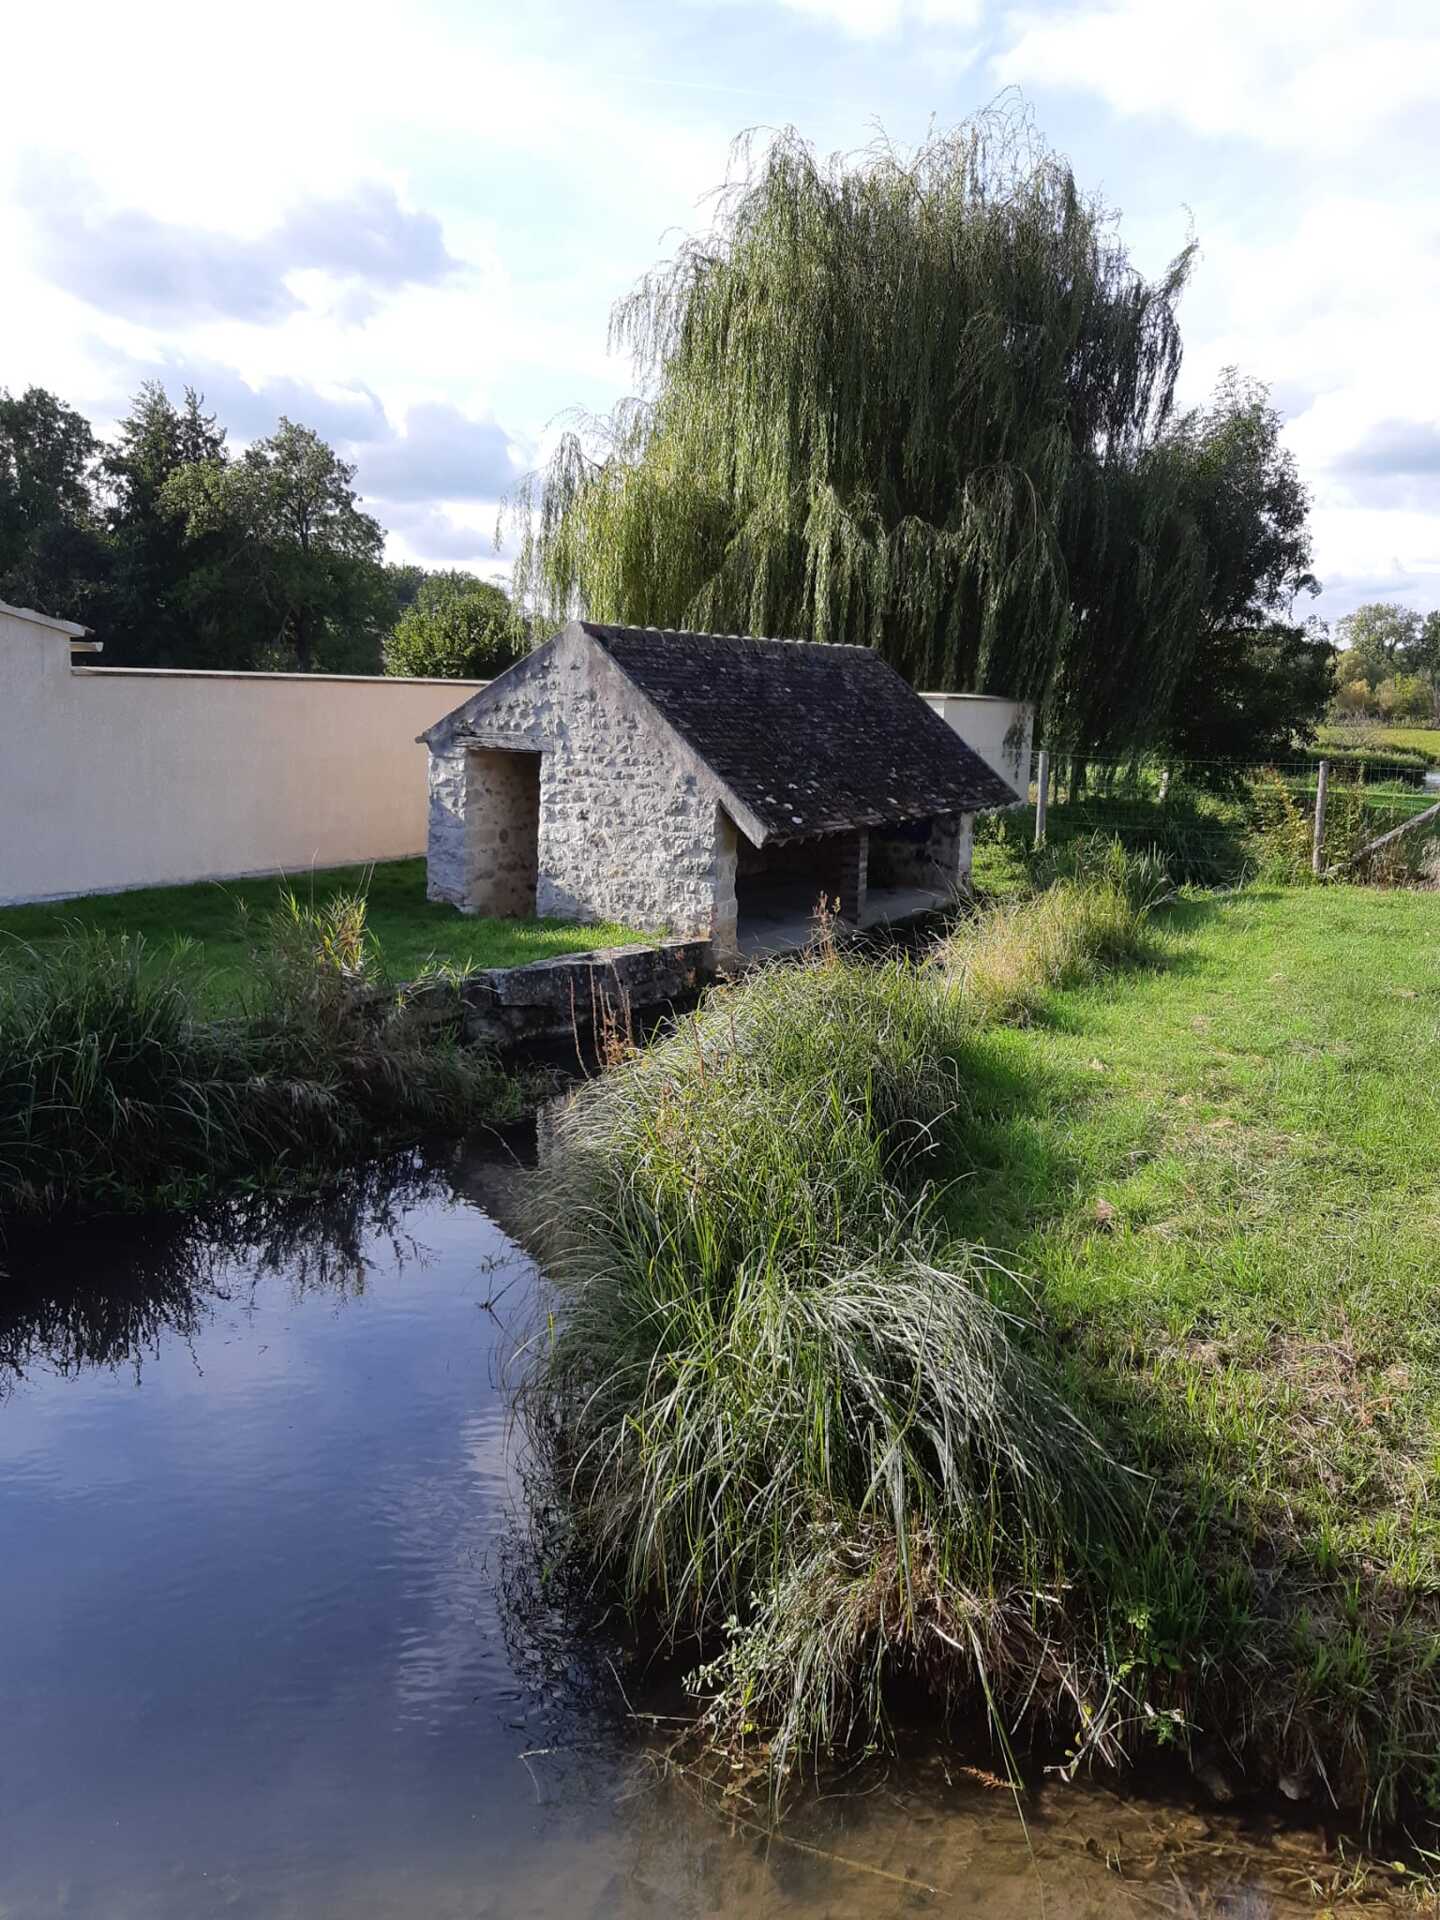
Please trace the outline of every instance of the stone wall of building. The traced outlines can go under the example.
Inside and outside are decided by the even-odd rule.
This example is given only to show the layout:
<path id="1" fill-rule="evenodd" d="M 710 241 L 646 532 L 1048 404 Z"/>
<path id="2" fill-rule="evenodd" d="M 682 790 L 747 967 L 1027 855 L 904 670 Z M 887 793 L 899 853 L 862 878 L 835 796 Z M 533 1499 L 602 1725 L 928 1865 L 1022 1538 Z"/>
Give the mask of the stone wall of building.
<path id="1" fill-rule="evenodd" d="M 869 843 L 869 883 L 871 887 L 890 886 L 946 889 L 969 886 L 973 843 L 973 814 L 951 814 L 889 828 L 872 828 Z"/>
<path id="2" fill-rule="evenodd" d="M 582 922 L 613 920 L 647 931 L 663 927 L 676 937 L 715 937 L 728 889 L 733 913 L 733 853 L 722 847 L 722 816 L 713 782 L 698 761 L 656 727 L 652 711 L 603 652 L 564 636 L 554 647 L 499 684 L 474 728 L 473 746 L 527 750 L 541 754 L 535 907 L 540 915 Z M 432 894 L 469 906 L 476 875 L 462 827 L 469 809 L 463 768 L 454 767 L 455 756 L 474 750 L 457 741 L 433 757 L 430 854 Z"/>
<path id="3" fill-rule="evenodd" d="M 745 839 L 727 813 L 718 809 L 716 885 L 711 937 L 714 943 L 715 964 L 727 967 L 738 955 L 738 914 L 737 881 L 740 849 Z"/>
<path id="4" fill-rule="evenodd" d="M 541 756 L 534 751 L 506 751 L 473 747 L 432 757 L 430 772 L 431 822 L 427 885 L 428 897 L 450 901 L 468 912 L 501 917 L 531 917 L 536 913 L 538 832 Z"/>
<path id="5" fill-rule="evenodd" d="M 427 898 L 463 906 L 468 896 L 465 850 L 466 753 L 462 747 L 443 752 L 430 752 L 428 778 Z"/>

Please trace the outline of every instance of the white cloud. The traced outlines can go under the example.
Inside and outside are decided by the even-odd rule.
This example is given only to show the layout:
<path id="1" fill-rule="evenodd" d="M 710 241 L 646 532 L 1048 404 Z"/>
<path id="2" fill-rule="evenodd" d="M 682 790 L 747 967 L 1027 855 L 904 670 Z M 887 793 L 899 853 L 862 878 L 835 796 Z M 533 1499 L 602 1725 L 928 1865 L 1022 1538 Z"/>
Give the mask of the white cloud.
<path id="1" fill-rule="evenodd" d="M 1440 603 L 1440 510 L 1429 470 L 1396 475 L 1440 416 L 1440 366 L 1430 337 L 1440 300 L 1439 0 L 1041 0 L 1007 13 L 973 0 L 690 0 L 670 11 L 556 0 L 503 10 L 456 0 L 421 0 L 400 19 L 378 0 L 353 0 L 340 33 L 328 10 L 255 0 L 244 20 L 172 0 L 20 9 L 5 44 L 16 72 L 65 74 L 62 119 L 46 87 L 13 88 L 0 129 L 0 253 L 7 283 L 0 385 L 49 384 L 107 428 L 140 377 L 198 374 L 239 440 L 267 430 L 274 411 L 308 414 L 359 460 L 366 495 L 384 497 L 365 472 L 367 446 L 389 462 L 396 552 L 494 566 L 489 508 L 476 491 L 502 484 L 506 462 L 533 465 L 569 403 L 603 407 L 628 386 L 627 369 L 605 350 L 609 303 L 704 213 L 699 198 L 724 176 L 730 137 L 748 122 L 795 123 L 826 152 L 862 146 L 878 117 L 901 139 L 968 111 L 1003 82 L 1018 82 L 1054 139 L 1078 138 L 1081 179 L 1128 208 L 1122 232 L 1153 271 L 1176 248 L 1191 205 L 1204 253 L 1185 304 L 1184 400 L 1200 400 L 1227 362 L 1276 384 L 1294 414 L 1289 440 L 1316 495 L 1316 569 L 1339 584 L 1394 579 Z M 58 152 L 99 188 L 54 216 L 19 194 L 22 169 Z M 994 57 L 975 80 L 956 78 L 982 51 Z"/>
<path id="2" fill-rule="evenodd" d="M 1280 148 L 1354 148 L 1400 111 L 1440 100 L 1440 12 L 1427 0 L 1263 0 L 1108 0 L 1055 13 L 1021 11 L 1008 14 L 1010 42 L 994 62 L 1001 83 L 1086 90 L 1121 112 L 1182 121 L 1197 132 L 1224 134 Z"/>
<path id="3" fill-rule="evenodd" d="M 936 29 L 972 30 L 979 25 L 983 9 L 980 0 L 780 0 L 788 9 L 823 20 L 855 39 L 871 39 L 892 36 L 909 24 Z"/>
<path id="4" fill-rule="evenodd" d="M 380 292 L 445 280 L 458 271 L 434 215 L 404 208 L 388 185 L 362 182 L 347 194 L 300 200 L 273 229 L 257 237 L 242 237 L 205 227 L 160 220 L 143 208 L 107 207 L 94 180 L 67 159 L 27 154 L 20 169 L 20 202 L 31 222 L 37 260 L 52 281 L 106 312 L 170 326 L 225 317 L 268 326 L 299 310 L 303 303 L 289 281 L 307 273 L 342 289 L 344 304 L 351 313 L 372 311 Z"/>
<path id="5" fill-rule="evenodd" d="M 1423 469 L 1400 473 L 1401 454 L 1414 470 L 1425 425 L 1440 418 L 1440 362 L 1433 351 L 1433 315 L 1440 303 L 1440 208 L 1434 196 L 1440 92 L 1440 7 L 1427 0 L 1083 0 L 1058 9 L 1013 11 L 1006 18 L 1006 43 L 991 63 L 997 81 L 1018 83 L 1043 104 L 1047 93 L 1090 95 L 1145 132 L 1194 210 L 1202 253 L 1183 311 L 1186 345 L 1181 397 L 1196 402 L 1228 363 L 1272 383 L 1293 416 L 1286 436 L 1312 493 L 1316 568 L 1327 588 L 1319 609 L 1329 616 L 1385 590 L 1423 605 L 1440 602 L 1440 476 Z"/>
<path id="6" fill-rule="evenodd" d="M 1401 110 L 1440 100 L 1440 13 L 1430 0 L 1231 0 L 1104 0 L 1055 12 L 1019 10 L 1007 16 L 1009 43 L 993 64 L 1000 82 L 1095 93 L 1121 113 L 1181 122 L 1201 134 L 1232 136 L 1264 146 L 1304 149 L 1357 147 Z"/>
<path id="7" fill-rule="evenodd" d="M 486 507 L 470 502 L 410 506 L 401 504 L 384 510 L 383 518 L 391 534 L 391 557 L 418 562 L 428 566 L 463 567 L 489 578 L 505 578 L 514 559 L 513 549 L 504 545 L 497 551 L 495 539 L 499 502 Z"/>

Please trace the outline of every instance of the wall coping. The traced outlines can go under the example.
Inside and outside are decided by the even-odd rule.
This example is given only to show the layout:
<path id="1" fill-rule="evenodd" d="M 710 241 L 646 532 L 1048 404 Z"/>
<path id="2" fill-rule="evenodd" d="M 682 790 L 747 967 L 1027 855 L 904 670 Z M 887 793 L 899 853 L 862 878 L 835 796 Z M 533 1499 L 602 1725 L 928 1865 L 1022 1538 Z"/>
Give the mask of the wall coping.
<path id="1" fill-rule="evenodd" d="M 476 689 L 488 686 L 489 681 L 452 679 L 443 677 L 300 673 L 124 667 L 71 666 L 71 673 L 77 677 L 123 677 L 149 679 L 259 682 L 290 681 L 307 684 L 428 685 Z M 81 634 L 87 630 L 70 627 L 68 631 Z M 41 620 L 41 624 L 60 624 Z M 0 605 L 0 612 L 10 611 Z"/>
<path id="2" fill-rule="evenodd" d="M 41 613 L 33 609 L 19 607 L 0 601 L 0 616 L 13 618 L 66 634 L 78 639 L 86 638 L 92 630 L 82 625 Z"/>
<path id="3" fill-rule="evenodd" d="M 920 697 L 928 701 L 941 700 L 961 700 L 973 702 L 983 702 L 1010 705 L 1025 705 L 1030 704 L 1011 696 L 993 695 L 971 692 L 939 691 L 921 691 Z"/>

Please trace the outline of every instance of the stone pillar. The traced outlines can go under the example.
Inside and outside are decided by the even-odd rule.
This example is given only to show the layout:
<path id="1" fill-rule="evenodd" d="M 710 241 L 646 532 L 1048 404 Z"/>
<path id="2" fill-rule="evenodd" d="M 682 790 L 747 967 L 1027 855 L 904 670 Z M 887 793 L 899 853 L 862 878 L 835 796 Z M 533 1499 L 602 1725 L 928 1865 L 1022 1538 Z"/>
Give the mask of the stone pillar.
<path id="1" fill-rule="evenodd" d="M 739 959 L 737 890 L 738 830 L 723 809 L 717 808 L 717 824 L 714 869 L 714 891 L 710 932 L 715 967 L 721 969 L 733 966 Z"/>
<path id="2" fill-rule="evenodd" d="M 971 812 L 960 815 L 957 845 L 955 883 L 959 890 L 968 896 L 973 894 L 972 870 L 975 814 Z"/>
<path id="3" fill-rule="evenodd" d="M 431 752 L 429 763 L 429 811 L 427 853 L 427 898 L 464 907 L 466 903 L 468 882 L 466 836 L 467 763 L 463 747 L 440 753 Z"/>
<path id="4" fill-rule="evenodd" d="M 868 831 L 862 828 L 847 832 L 839 837 L 837 864 L 837 885 L 840 918 L 858 928 L 863 922 L 866 901 L 868 862 Z"/>

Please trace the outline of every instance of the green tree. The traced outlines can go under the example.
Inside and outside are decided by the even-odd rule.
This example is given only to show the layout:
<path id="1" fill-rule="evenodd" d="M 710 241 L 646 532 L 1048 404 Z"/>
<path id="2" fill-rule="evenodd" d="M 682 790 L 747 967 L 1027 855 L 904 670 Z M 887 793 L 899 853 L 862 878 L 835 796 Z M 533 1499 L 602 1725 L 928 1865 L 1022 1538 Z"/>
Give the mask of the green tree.
<path id="1" fill-rule="evenodd" d="M 1364 603 L 1337 623 L 1337 639 L 1341 648 L 1340 672 L 1347 682 L 1363 678 L 1373 690 L 1383 681 L 1407 671 L 1423 640 L 1423 623 L 1418 612 L 1393 602 Z"/>
<path id="2" fill-rule="evenodd" d="M 404 611 L 384 645 L 384 669 L 390 675 L 470 679 L 491 678 L 513 662 L 524 649 L 524 638 L 510 601 L 501 588 L 474 575 L 454 570 L 434 572 L 424 579 L 411 606 Z"/>
<path id="3" fill-rule="evenodd" d="M 247 666 L 253 641 L 248 610 L 238 595 L 228 593 L 222 543 L 214 533 L 190 537 L 170 505 L 175 478 L 191 468 L 226 464 L 225 433 L 194 390 L 187 388 L 183 406 L 177 410 L 159 382 L 143 384 L 101 464 L 112 495 L 109 517 L 114 562 L 105 638 L 108 658 L 120 664 L 222 668 Z"/>
<path id="4" fill-rule="evenodd" d="M 1009 692 L 1039 701 L 1050 739 L 1086 750 L 1147 737 L 1165 713 L 1194 634 L 1205 569 L 1192 519 L 1181 510 L 1183 467 L 1163 441 L 1181 349 L 1174 305 L 1190 271 L 1190 248 L 1153 284 L 1134 271 L 1105 208 L 1079 191 L 1067 163 L 1041 147 L 1024 118 L 991 112 L 905 156 L 882 144 L 855 166 L 823 161 L 788 132 L 719 201 L 715 231 L 688 244 L 617 309 L 612 334 L 635 353 L 643 391 L 609 418 L 569 433 L 520 503 L 525 532 L 515 582 L 523 604 L 552 619 L 579 607 L 594 617 L 871 644 L 917 684 Z"/>
<path id="5" fill-rule="evenodd" d="M 398 619 L 415 601 L 428 576 L 425 567 L 412 563 L 389 563 L 386 568 L 394 619 Z"/>
<path id="6" fill-rule="evenodd" d="M 1312 740 L 1334 697 L 1334 651 L 1320 622 L 1300 624 L 1277 620 L 1258 627 L 1216 627 L 1197 650 L 1185 680 L 1165 742 L 1177 756 L 1208 766 L 1217 780 L 1224 776 L 1225 763 L 1257 763 L 1287 759 L 1295 745 Z"/>
<path id="7" fill-rule="evenodd" d="M 1164 742 L 1182 757 L 1211 761 L 1255 761 L 1282 756 L 1293 742 L 1311 739 L 1333 695 L 1334 651 L 1320 626 L 1293 621 L 1295 599 L 1318 590 L 1310 569 L 1309 496 L 1281 439 L 1282 420 L 1265 387 L 1229 369 L 1210 405 L 1181 417 L 1168 433 L 1180 476 L 1178 508 L 1193 524 L 1204 566 L 1191 647 L 1176 682 Z"/>
<path id="8" fill-rule="evenodd" d="M 380 642 L 393 601 L 382 561 L 383 531 L 362 509 L 352 486 L 355 473 L 314 430 L 282 418 L 275 434 L 252 445 L 239 460 L 209 459 L 184 468 L 166 484 L 166 503 L 181 517 L 188 537 L 213 542 L 215 587 L 252 593 L 267 633 L 256 648 L 256 664 L 292 664 L 299 670 L 373 671 L 379 662 Z"/>
<path id="9" fill-rule="evenodd" d="M 1429 723 L 1440 728 L 1440 610 L 1433 610 L 1425 617 L 1415 644 L 1409 654 L 1409 664 L 1423 682 L 1428 692 L 1430 705 Z"/>
<path id="10" fill-rule="evenodd" d="M 1425 679 L 1419 674 L 1403 672 L 1382 680 L 1372 692 L 1371 703 L 1384 719 L 1391 722 L 1423 725 L 1429 722 L 1433 712 L 1432 692 Z"/>
<path id="11" fill-rule="evenodd" d="M 0 388 L 0 599 L 82 622 L 95 619 L 103 604 L 109 571 L 109 555 L 94 483 L 99 446 L 88 421 L 49 391 L 33 386 L 17 397 Z"/>

